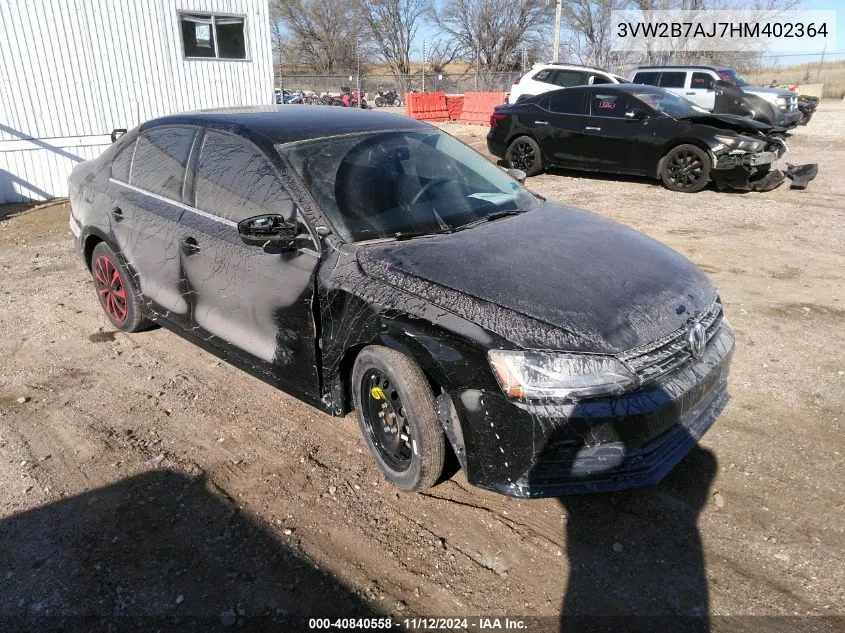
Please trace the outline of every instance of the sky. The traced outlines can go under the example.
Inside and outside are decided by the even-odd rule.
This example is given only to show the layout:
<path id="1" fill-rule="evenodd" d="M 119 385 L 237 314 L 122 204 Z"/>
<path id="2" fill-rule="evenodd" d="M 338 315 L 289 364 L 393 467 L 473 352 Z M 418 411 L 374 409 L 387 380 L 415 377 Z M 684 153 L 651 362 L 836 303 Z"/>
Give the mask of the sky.
<path id="1" fill-rule="evenodd" d="M 824 59 L 828 61 L 845 60 L 845 5 L 842 0 L 804 0 L 796 9 L 807 10 L 836 10 L 836 37 L 835 52 L 828 49 L 825 53 Z M 821 61 L 821 54 L 813 55 L 805 53 L 793 54 L 787 52 L 774 58 L 768 58 L 768 62 L 779 66 L 783 66 Z M 427 47 L 436 35 L 436 31 L 431 25 L 421 24 L 414 39 L 414 48 L 412 58 L 421 60 L 424 40 Z"/>

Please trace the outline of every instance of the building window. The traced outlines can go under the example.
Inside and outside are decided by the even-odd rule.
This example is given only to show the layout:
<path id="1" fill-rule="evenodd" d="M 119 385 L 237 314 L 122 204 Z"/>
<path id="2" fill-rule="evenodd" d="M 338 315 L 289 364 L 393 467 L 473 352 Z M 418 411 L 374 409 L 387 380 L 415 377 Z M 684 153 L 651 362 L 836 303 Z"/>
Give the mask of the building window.
<path id="1" fill-rule="evenodd" d="M 184 54 L 185 58 L 246 59 L 245 30 L 245 21 L 244 17 L 209 15 L 180 14 Z"/>

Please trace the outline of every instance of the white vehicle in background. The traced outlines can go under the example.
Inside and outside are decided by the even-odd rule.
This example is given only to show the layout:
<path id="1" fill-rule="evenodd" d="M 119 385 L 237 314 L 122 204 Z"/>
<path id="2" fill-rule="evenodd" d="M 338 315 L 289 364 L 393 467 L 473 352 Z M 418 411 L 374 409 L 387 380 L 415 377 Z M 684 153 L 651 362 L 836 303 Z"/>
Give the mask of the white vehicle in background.
<path id="1" fill-rule="evenodd" d="M 530 71 L 515 81 L 512 86 L 507 99 L 507 103 L 516 103 L 521 100 L 554 90 L 581 85 L 629 83 L 627 79 L 598 68 L 587 66 L 568 64 L 547 63 L 535 65 Z"/>

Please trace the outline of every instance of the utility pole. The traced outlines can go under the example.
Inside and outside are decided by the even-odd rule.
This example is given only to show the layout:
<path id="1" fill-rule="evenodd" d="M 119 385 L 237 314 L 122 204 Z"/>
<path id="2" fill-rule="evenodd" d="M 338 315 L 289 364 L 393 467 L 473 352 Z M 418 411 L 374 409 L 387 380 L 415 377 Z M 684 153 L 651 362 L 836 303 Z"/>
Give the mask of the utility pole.
<path id="1" fill-rule="evenodd" d="M 358 104 L 357 104 L 359 108 L 363 108 L 363 99 L 361 91 L 360 70 L 360 60 L 359 39 L 359 35 L 356 30 L 355 46 L 356 54 L 356 87 Z"/>
<path id="2" fill-rule="evenodd" d="M 555 22 L 554 29 L 553 63 L 557 63 L 559 59 L 560 32 L 561 26 L 562 0 L 556 0 Z"/>
<path id="3" fill-rule="evenodd" d="M 425 92 L 425 81 L 426 59 L 426 42 L 423 38 L 422 47 L 422 64 L 423 62 L 422 69 L 422 92 Z"/>

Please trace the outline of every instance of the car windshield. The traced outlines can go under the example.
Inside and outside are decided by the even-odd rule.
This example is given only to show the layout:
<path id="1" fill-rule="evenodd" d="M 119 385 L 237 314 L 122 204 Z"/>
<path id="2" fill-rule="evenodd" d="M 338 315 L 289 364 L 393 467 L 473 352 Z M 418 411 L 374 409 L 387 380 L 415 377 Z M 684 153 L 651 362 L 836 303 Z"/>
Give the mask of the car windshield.
<path id="1" fill-rule="evenodd" d="M 654 109 L 674 118 L 682 118 L 699 115 L 706 111 L 695 106 L 691 102 L 666 90 L 654 89 L 645 89 L 641 90 L 634 90 L 630 94 Z"/>
<path id="2" fill-rule="evenodd" d="M 399 130 L 319 139 L 278 145 L 277 150 L 289 160 L 342 238 L 348 242 L 449 232 L 484 220 L 530 209 L 538 204 L 537 199 L 501 170 L 472 149 L 448 135 L 437 130 Z"/>
<path id="3" fill-rule="evenodd" d="M 732 69 L 723 69 L 716 71 L 720 79 L 733 85 L 742 88 L 750 85 L 739 73 Z"/>

